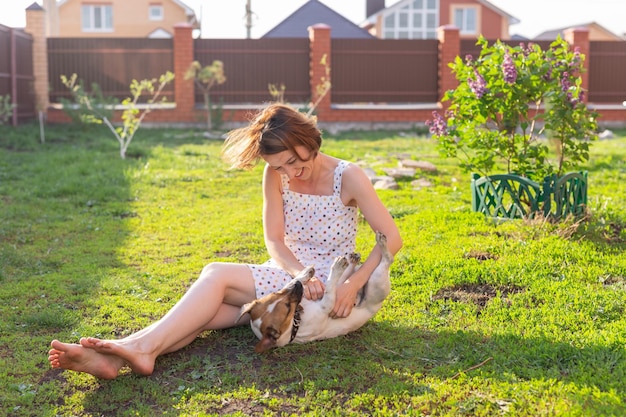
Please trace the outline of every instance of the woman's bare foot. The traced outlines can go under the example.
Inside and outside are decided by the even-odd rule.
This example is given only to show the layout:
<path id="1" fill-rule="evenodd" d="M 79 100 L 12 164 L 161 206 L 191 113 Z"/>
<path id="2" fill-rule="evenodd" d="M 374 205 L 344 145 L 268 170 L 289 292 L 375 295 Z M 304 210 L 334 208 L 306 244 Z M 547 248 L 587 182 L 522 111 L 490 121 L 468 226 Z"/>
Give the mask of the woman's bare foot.
<path id="1" fill-rule="evenodd" d="M 52 367 L 88 373 L 102 379 L 113 379 L 117 377 L 120 369 L 125 365 L 125 360 L 121 357 L 103 354 L 91 349 L 88 349 L 79 344 L 70 344 L 61 342 L 55 339 L 51 343 L 51 348 L 48 359 Z"/>
<path id="2" fill-rule="evenodd" d="M 142 375 L 151 375 L 154 369 L 154 365 L 156 357 L 137 348 L 136 343 L 131 338 L 116 340 L 103 340 L 92 337 L 80 338 L 80 345 L 85 348 L 96 352 L 103 355 L 118 357 L 125 361 L 135 373 Z"/>

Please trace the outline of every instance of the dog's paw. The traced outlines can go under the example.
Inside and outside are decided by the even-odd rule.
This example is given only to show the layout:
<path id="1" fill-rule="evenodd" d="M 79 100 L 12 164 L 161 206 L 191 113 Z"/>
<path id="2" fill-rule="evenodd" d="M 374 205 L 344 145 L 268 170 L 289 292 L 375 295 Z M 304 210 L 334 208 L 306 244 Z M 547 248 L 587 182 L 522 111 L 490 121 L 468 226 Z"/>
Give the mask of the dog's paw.
<path id="1" fill-rule="evenodd" d="M 349 262 L 352 264 L 356 265 L 360 263 L 361 259 L 361 255 L 358 253 L 351 253 L 349 256 Z"/>
<path id="2" fill-rule="evenodd" d="M 315 272 L 315 270 L 313 266 L 308 266 L 299 272 L 295 278 L 296 279 L 302 282 L 306 282 L 314 276 Z"/>
<path id="3" fill-rule="evenodd" d="M 376 232 L 376 240 L 377 244 L 381 246 L 386 247 L 387 243 L 387 239 L 385 235 L 381 232 Z"/>
<path id="4" fill-rule="evenodd" d="M 347 258 L 348 257 L 342 256 L 336 258 L 331 268 L 331 270 L 339 273 L 339 274 L 343 273 L 348 266 L 349 266 L 349 262 Z"/>

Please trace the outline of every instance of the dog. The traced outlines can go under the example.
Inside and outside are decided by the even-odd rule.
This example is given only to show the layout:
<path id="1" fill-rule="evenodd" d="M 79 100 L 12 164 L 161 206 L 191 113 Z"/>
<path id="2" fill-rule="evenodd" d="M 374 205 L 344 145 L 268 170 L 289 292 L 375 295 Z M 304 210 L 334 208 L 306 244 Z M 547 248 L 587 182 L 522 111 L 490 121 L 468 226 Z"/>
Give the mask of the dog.
<path id="1" fill-rule="evenodd" d="M 337 257 L 332 264 L 322 299 L 314 301 L 303 298 L 303 284 L 314 276 L 314 268 L 310 266 L 305 268 L 282 289 L 242 306 L 238 320 L 246 314 L 250 314 L 251 328 L 260 341 L 255 345 L 255 352 L 262 353 L 272 348 L 284 346 L 290 343 L 302 343 L 341 336 L 358 329 L 378 312 L 390 291 L 389 269 L 393 261 L 393 255 L 389 252 L 385 235 L 377 231 L 376 241 L 382 253 L 381 260 L 371 275 L 365 286 L 360 290 L 355 306 L 348 317 L 334 319 L 329 316 L 335 304 L 337 287 L 343 283 L 359 266 L 360 258 L 359 254 Z"/>

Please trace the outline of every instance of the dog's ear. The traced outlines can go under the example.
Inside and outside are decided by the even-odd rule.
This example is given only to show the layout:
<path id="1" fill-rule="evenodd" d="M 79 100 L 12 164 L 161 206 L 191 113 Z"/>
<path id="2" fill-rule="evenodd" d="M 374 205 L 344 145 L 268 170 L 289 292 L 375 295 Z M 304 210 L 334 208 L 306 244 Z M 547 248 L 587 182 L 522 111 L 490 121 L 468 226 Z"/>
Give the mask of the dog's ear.
<path id="1" fill-rule="evenodd" d="M 237 319 L 235 323 L 238 323 L 241 319 L 246 313 L 250 313 L 252 309 L 256 306 L 257 302 L 257 300 L 252 301 L 252 302 L 245 304 L 241 307 L 240 314 Z"/>
<path id="2" fill-rule="evenodd" d="M 255 348 L 255 352 L 260 353 L 262 353 L 276 346 L 276 340 L 273 339 L 267 336 L 265 336 L 256 344 Z"/>

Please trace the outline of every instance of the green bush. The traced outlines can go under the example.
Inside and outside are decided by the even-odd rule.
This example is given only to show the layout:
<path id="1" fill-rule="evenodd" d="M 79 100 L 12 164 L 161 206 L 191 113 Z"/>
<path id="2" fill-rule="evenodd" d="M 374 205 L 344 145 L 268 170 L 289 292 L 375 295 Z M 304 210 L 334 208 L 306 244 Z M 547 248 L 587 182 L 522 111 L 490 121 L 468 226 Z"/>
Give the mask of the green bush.
<path id="1" fill-rule="evenodd" d="M 459 82 L 458 87 L 445 93 L 443 102 L 451 102 L 444 116 L 434 111 L 433 118 L 427 122 L 433 135 L 438 141 L 440 150 L 444 156 L 459 157 L 463 169 L 487 175 L 494 173 L 514 173 L 540 182 L 547 176 L 574 169 L 589 159 L 589 143 L 596 138 L 596 114 L 587 108 L 581 83 L 584 56 L 576 49 L 571 51 L 567 42 L 559 38 L 545 50 L 532 43 L 512 47 L 498 41 L 491 45 L 482 37 L 478 40 L 481 50 L 479 57 L 456 58 L 450 66 Z M 550 153 L 550 144 L 554 144 L 554 151 Z"/>

